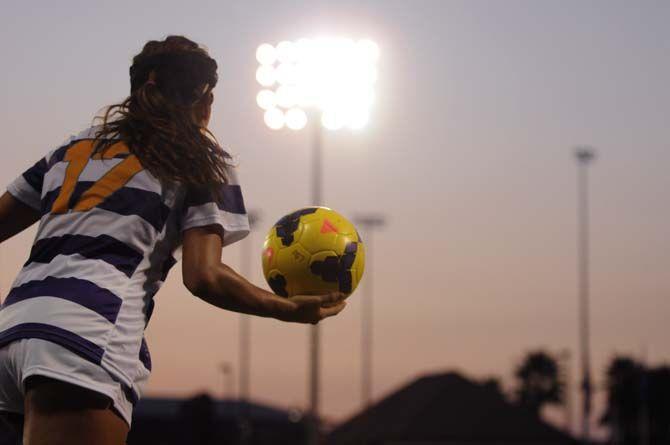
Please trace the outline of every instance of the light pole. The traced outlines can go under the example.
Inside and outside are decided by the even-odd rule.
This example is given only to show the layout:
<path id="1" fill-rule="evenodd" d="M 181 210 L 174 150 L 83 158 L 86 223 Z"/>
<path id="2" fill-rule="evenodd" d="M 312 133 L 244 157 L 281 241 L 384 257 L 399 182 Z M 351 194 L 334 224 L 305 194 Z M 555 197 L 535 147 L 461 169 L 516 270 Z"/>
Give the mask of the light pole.
<path id="1" fill-rule="evenodd" d="M 310 117 L 313 126 L 312 205 L 322 205 L 322 187 L 323 154 L 322 127 L 335 131 L 346 126 L 354 130 L 360 129 L 367 124 L 374 95 L 373 87 L 377 77 L 376 62 L 380 51 L 375 43 L 366 39 L 356 41 L 342 38 L 304 39 L 294 41 L 282 41 L 275 46 L 266 43 L 259 46 L 256 52 L 256 57 L 260 65 L 256 72 L 256 79 L 263 88 L 257 95 L 257 103 L 264 110 L 264 121 L 269 128 L 279 130 L 285 126 L 293 130 L 299 130 L 305 127 Z M 309 411 L 314 427 L 310 441 L 315 444 L 320 400 L 320 329 L 318 325 L 310 327 L 309 368 Z"/>
<path id="2" fill-rule="evenodd" d="M 595 158 L 595 152 L 593 148 L 585 146 L 575 148 L 575 155 L 578 165 L 578 251 L 578 284 L 579 306 L 579 329 L 582 375 L 581 385 L 583 398 L 582 402 L 582 443 L 588 443 L 590 435 L 590 422 L 592 391 L 590 348 L 589 303 L 590 280 L 589 271 L 589 203 L 588 176 L 588 166 Z"/>
<path id="3" fill-rule="evenodd" d="M 367 277 L 364 286 L 364 297 L 362 300 L 362 319 L 361 344 L 361 398 L 363 407 L 367 407 L 371 404 L 372 398 L 373 370 L 373 357 L 372 353 L 373 343 L 373 288 L 372 261 L 371 257 L 373 250 L 372 243 L 374 230 L 385 226 L 385 217 L 378 215 L 356 215 L 354 219 L 355 224 L 360 227 L 365 235 L 364 243 L 367 255 L 366 262 L 366 273 Z"/>
<path id="4" fill-rule="evenodd" d="M 312 442 L 316 442 L 318 415 L 319 411 L 320 393 L 320 328 L 319 324 L 310 326 L 310 337 L 309 346 L 310 350 L 309 371 L 310 378 L 309 379 L 309 410 L 314 422 L 315 431 L 313 431 Z M 322 151 L 323 145 L 323 139 L 322 126 L 319 120 L 313 119 L 313 157 L 312 180 L 312 201 L 313 205 L 320 206 L 322 203 L 322 183 L 323 155 Z"/>
<path id="5" fill-rule="evenodd" d="M 561 380 L 563 383 L 563 399 L 565 430 L 567 434 L 572 434 L 572 396 L 571 392 L 572 388 L 571 360 L 572 356 L 570 350 L 566 348 L 562 350 L 558 353 L 558 357 L 560 365 L 559 369 L 561 370 Z"/>
<path id="6" fill-rule="evenodd" d="M 250 340 L 250 326 L 251 320 L 249 315 L 244 314 L 240 314 L 239 319 L 239 397 L 240 401 L 248 401 L 250 394 L 249 390 L 250 374 L 251 345 Z M 240 270 L 243 276 L 248 278 L 251 274 L 251 250 L 253 246 L 251 242 L 251 238 L 253 230 L 260 219 L 260 212 L 255 209 L 249 209 L 247 213 L 250 227 L 250 231 L 249 235 L 241 247 L 240 256 Z"/>
<path id="7" fill-rule="evenodd" d="M 233 390 L 233 376 L 232 378 L 233 368 L 229 362 L 222 362 L 219 366 L 219 370 L 221 371 L 223 378 L 223 398 L 225 399 L 227 395 L 230 399 L 234 399 Z"/>

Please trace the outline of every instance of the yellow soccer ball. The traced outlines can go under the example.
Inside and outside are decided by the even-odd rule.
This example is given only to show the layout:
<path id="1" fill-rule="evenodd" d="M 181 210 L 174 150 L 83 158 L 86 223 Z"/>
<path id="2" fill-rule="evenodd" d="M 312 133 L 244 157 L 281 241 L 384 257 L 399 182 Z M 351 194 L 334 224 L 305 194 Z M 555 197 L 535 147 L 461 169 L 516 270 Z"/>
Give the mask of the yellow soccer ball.
<path id="1" fill-rule="evenodd" d="M 262 256 L 263 273 L 271 289 L 278 295 L 287 297 L 295 295 L 321 294 L 336 290 L 350 295 L 360 282 L 364 271 L 365 255 L 364 245 L 354 225 L 341 215 L 333 210 L 325 207 L 307 207 L 295 211 L 281 218 L 270 230 L 265 239 Z"/>

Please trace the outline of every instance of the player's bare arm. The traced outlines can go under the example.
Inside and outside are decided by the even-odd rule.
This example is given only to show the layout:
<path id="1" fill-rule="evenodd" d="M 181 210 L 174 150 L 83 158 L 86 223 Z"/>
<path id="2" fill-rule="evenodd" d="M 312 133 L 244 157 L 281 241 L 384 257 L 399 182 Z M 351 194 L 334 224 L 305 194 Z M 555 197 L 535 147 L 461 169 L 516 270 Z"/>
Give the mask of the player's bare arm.
<path id="1" fill-rule="evenodd" d="M 29 227 L 36 222 L 39 218 L 38 212 L 15 198 L 10 194 L 6 192 L 0 198 L 0 243 L 19 233 Z"/>
<path id="2" fill-rule="evenodd" d="M 195 295 L 213 305 L 228 310 L 266 317 L 270 317 L 289 322 L 316 323 L 325 318 L 336 315 L 344 309 L 346 294 L 335 292 L 323 295 L 299 295 L 288 298 L 280 297 L 254 285 L 221 261 L 222 241 L 220 233 L 213 227 L 202 227 L 184 231 L 182 267 L 183 280 L 186 287 Z"/>

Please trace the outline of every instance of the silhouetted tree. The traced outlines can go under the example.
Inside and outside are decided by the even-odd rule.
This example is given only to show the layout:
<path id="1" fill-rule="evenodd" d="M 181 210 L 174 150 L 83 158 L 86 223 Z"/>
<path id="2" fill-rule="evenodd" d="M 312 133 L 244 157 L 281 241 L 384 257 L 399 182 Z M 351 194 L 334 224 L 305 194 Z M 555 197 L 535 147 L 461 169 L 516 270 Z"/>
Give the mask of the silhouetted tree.
<path id="1" fill-rule="evenodd" d="M 606 377 L 608 397 L 607 408 L 601 422 L 610 426 L 612 442 L 616 443 L 631 444 L 637 442 L 639 435 L 639 414 L 643 367 L 634 360 L 626 357 L 615 357 L 607 368 Z"/>
<path id="2" fill-rule="evenodd" d="M 518 386 L 516 391 L 518 403 L 536 415 L 539 415 L 540 410 L 544 404 L 551 403 L 561 403 L 563 395 L 563 384 L 559 377 L 559 367 L 557 361 L 550 355 L 543 351 L 535 351 L 527 354 L 523 361 L 517 368 L 515 374 L 518 381 Z"/>
<path id="3" fill-rule="evenodd" d="M 606 411 L 601 419 L 601 423 L 610 426 L 612 443 L 630 445 L 644 442 L 653 444 L 660 443 L 670 443 L 670 370 L 668 366 L 648 369 L 634 360 L 626 357 L 615 357 L 606 371 L 608 398 Z"/>
<path id="4" fill-rule="evenodd" d="M 214 401 L 208 394 L 200 394 L 184 402 L 180 407 L 180 420 L 182 427 L 183 443 L 191 443 L 205 445 L 215 444 L 215 408 Z"/>
<path id="5" fill-rule="evenodd" d="M 498 378 L 494 377 L 490 377 L 482 381 L 482 386 L 487 389 L 495 392 L 498 394 L 502 395 L 503 393 L 500 381 Z"/>
<path id="6" fill-rule="evenodd" d="M 646 388 L 643 388 L 645 392 L 648 403 L 649 428 L 650 438 L 649 443 L 670 443 L 670 366 L 662 366 L 647 371 Z"/>

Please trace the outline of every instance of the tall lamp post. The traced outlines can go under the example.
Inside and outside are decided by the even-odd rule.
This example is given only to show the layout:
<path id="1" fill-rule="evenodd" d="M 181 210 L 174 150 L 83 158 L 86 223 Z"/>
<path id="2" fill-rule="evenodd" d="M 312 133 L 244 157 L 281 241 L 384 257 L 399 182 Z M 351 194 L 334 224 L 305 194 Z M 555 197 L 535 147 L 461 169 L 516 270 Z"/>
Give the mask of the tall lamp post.
<path id="1" fill-rule="evenodd" d="M 222 374 L 223 378 L 223 390 L 222 397 L 224 400 L 227 396 L 230 400 L 234 398 L 233 379 L 233 368 L 229 362 L 223 362 L 219 364 L 219 369 Z"/>
<path id="2" fill-rule="evenodd" d="M 256 72 L 256 79 L 263 88 L 257 95 L 257 103 L 264 111 L 264 120 L 269 129 L 278 130 L 287 127 L 293 130 L 303 129 L 311 119 L 313 128 L 312 205 L 321 205 L 323 200 L 322 192 L 323 148 L 322 126 L 331 131 L 347 127 L 353 130 L 359 130 L 367 124 L 374 94 L 373 88 L 377 78 L 376 62 L 380 53 L 376 43 L 366 39 L 356 41 L 344 38 L 323 38 L 311 39 L 303 38 L 295 41 L 281 41 L 275 46 L 265 43 L 257 48 L 256 57 L 260 65 Z M 320 387 L 320 327 L 315 325 L 310 328 L 309 393 L 309 413 L 314 422 L 318 422 Z M 316 429 L 310 438 L 313 444 L 316 440 Z"/>
<path id="3" fill-rule="evenodd" d="M 373 251 L 373 234 L 374 230 L 385 226 L 385 218 L 380 215 L 358 215 L 354 217 L 354 221 L 365 235 L 365 243 L 367 255 L 366 262 L 366 273 L 367 277 L 364 284 L 364 296 L 362 303 L 361 368 L 361 399 L 364 407 L 368 407 L 372 402 L 373 360 L 372 350 L 373 344 L 373 285 L 372 264 L 371 255 Z"/>
<path id="4" fill-rule="evenodd" d="M 585 444 L 589 442 L 592 392 L 590 345 L 589 307 L 590 276 L 589 263 L 589 201 L 588 178 L 588 166 L 595 158 L 595 152 L 593 148 L 585 146 L 575 148 L 575 155 L 578 166 L 578 209 L 577 213 L 578 221 L 578 284 L 579 306 L 579 329 L 582 376 L 581 386 L 583 398 L 582 403 L 582 440 Z"/>
<path id="5" fill-rule="evenodd" d="M 572 434 L 572 399 L 571 394 L 572 388 L 571 365 L 571 360 L 572 356 L 570 350 L 566 348 L 560 351 L 557 356 L 559 361 L 560 377 L 563 384 L 563 398 L 562 402 L 564 410 L 564 429 L 567 434 Z"/>
<path id="6" fill-rule="evenodd" d="M 249 389 L 250 375 L 251 342 L 250 341 L 250 316 L 245 314 L 240 314 L 239 321 L 239 400 L 248 402 L 250 393 Z M 255 209 L 249 209 L 247 213 L 250 227 L 250 233 L 241 248 L 240 254 L 240 270 L 245 277 L 249 277 L 251 273 L 251 250 L 253 245 L 250 239 L 254 229 L 260 218 L 260 212 Z"/>

